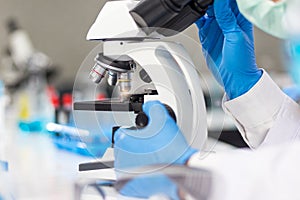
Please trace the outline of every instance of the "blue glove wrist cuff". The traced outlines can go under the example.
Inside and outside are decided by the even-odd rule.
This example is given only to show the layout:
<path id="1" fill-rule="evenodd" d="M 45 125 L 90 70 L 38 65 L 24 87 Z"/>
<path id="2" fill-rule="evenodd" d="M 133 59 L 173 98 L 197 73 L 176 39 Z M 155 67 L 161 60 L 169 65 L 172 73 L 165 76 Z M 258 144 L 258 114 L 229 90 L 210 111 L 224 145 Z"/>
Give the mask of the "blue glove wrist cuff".
<path id="1" fill-rule="evenodd" d="M 225 90 L 230 100 L 234 99 L 248 92 L 260 79 L 263 73 L 263 71 L 259 69 L 256 73 L 251 74 L 251 76 L 237 78 L 237 79 L 229 81 L 226 81 L 230 84 L 225 84 Z"/>

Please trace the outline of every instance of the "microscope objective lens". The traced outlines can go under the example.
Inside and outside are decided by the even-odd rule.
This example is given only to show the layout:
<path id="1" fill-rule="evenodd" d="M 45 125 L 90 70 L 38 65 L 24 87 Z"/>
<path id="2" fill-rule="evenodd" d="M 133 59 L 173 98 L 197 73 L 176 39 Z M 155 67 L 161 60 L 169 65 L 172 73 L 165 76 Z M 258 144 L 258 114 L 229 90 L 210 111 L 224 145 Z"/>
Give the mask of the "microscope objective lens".
<path id="1" fill-rule="evenodd" d="M 108 79 L 107 80 L 109 85 L 111 86 L 115 86 L 117 84 L 118 78 L 118 73 L 111 71 L 109 71 L 108 74 Z"/>
<path id="2" fill-rule="evenodd" d="M 89 78 L 95 83 L 100 83 L 102 79 L 105 75 L 106 73 L 106 69 L 102 67 L 97 64 L 95 64 L 95 65 L 92 69 L 89 75 Z"/>

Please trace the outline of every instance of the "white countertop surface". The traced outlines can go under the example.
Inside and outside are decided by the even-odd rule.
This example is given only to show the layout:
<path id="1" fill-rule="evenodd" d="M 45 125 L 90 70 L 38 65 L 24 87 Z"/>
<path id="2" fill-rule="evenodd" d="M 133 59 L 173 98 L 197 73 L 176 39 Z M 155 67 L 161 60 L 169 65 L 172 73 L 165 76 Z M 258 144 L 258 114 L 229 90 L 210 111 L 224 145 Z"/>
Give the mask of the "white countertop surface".
<path id="1" fill-rule="evenodd" d="M 111 172 L 98 172 L 92 172 L 78 173 L 78 165 L 81 163 L 89 162 L 96 159 L 85 157 L 66 151 L 57 149 L 53 144 L 49 135 L 41 133 L 22 133 L 16 129 L 10 129 L 5 129 L 5 149 L 2 155 L 9 163 L 9 172 L 8 174 L 9 180 L 5 180 L 7 185 L 11 188 L 11 192 L 15 199 L 20 200 L 63 200 L 74 199 L 74 185 L 75 181 L 82 177 L 89 178 L 93 178 L 97 177 L 103 173 L 108 177 Z M 208 140 L 209 151 L 221 151 L 231 149 L 235 148 L 234 147 L 217 141 L 213 139 Z M 93 195 L 87 195 L 88 199 L 94 199 Z"/>

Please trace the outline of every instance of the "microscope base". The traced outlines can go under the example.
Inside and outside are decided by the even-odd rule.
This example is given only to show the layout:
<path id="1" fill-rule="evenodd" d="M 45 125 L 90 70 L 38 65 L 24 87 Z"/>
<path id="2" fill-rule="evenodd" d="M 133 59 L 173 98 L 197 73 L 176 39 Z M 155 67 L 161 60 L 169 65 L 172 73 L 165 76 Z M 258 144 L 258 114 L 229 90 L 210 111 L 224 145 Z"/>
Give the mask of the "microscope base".
<path id="1" fill-rule="evenodd" d="M 80 172 L 83 171 L 97 170 L 113 168 L 114 166 L 114 161 L 98 161 L 96 162 L 92 162 L 79 164 L 79 170 Z"/>
<path id="2" fill-rule="evenodd" d="M 115 180 L 114 167 L 114 155 L 113 148 L 108 148 L 105 153 L 103 157 L 99 160 L 94 161 L 86 163 L 83 163 L 79 165 L 79 174 L 82 176 L 86 177 L 86 175 L 90 174 L 94 174 L 97 178 L 102 179 L 104 179 Z"/>

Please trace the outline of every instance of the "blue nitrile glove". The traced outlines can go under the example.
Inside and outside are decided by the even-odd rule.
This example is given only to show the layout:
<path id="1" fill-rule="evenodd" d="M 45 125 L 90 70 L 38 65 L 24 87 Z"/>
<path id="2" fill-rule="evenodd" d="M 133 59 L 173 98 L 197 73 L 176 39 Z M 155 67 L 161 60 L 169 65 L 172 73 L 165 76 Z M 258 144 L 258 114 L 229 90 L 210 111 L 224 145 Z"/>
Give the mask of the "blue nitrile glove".
<path id="1" fill-rule="evenodd" d="M 166 176 L 161 174 L 150 175 L 142 176 L 140 176 L 136 178 L 133 179 L 124 185 L 124 186 L 119 192 L 123 195 L 127 196 L 131 196 L 139 198 L 148 198 L 152 196 L 161 195 L 167 197 L 172 200 L 179 200 L 178 191 L 178 189 L 175 183 Z"/>
<path id="2" fill-rule="evenodd" d="M 115 144 L 114 148 L 115 164 L 115 168 L 118 179 L 122 177 L 125 173 L 134 173 L 133 169 L 147 165 L 160 164 L 185 164 L 188 160 L 197 150 L 190 147 L 174 120 L 171 118 L 166 109 L 159 101 L 153 101 L 147 102 L 143 105 L 143 110 L 149 119 L 148 125 L 146 127 L 139 129 L 132 129 L 120 128 L 115 134 Z M 143 177 L 134 180 L 121 191 L 121 195 L 147 198 L 165 188 L 169 196 L 176 200 L 177 194 L 177 188 L 170 180 L 163 176 L 150 179 L 146 179 Z M 157 182 L 154 184 L 151 182 Z"/>
<path id="3" fill-rule="evenodd" d="M 199 36 L 202 44 L 203 52 L 205 58 L 208 66 L 217 80 L 224 88 L 229 98 L 233 99 L 249 91 L 258 81 L 262 75 L 262 71 L 258 69 L 255 57 L 253 37 L 253 26 L 243 17 L 239 11 L 235 0 L 215 0 L 213 5 L 207 10 L 207 14 L 196 22 L 199 29 Z"/>
<path id="4" fill-rule="evenodd" d="M 126 169 L 140 167 L 147 165 L 158 164 L 185 164 L 188 160 L 197 150 L 190 147 L 174 120 L 171 118 L 166 109 L 159 101 L 151 101 L 145 103 L 143 106 L 143 110 L 149 119 L 148 125 L 146 127 L 139 129 L 131 129 L 121 128 L 116 132 L 115 137 L 114 156 L 115 154 L 115 167 L 117 174 L 120 172 L 126 173 Z"/>

